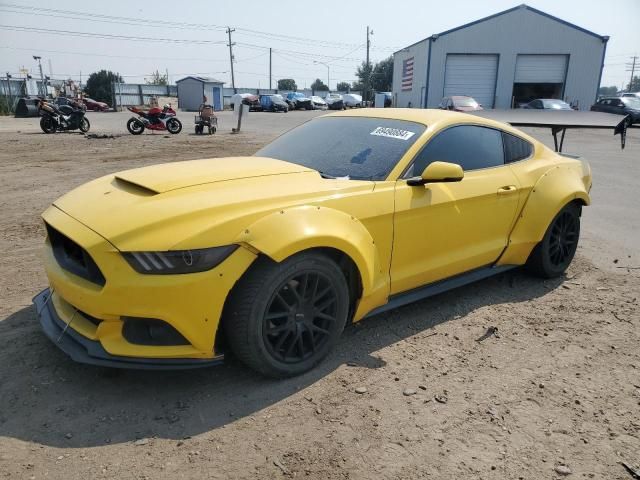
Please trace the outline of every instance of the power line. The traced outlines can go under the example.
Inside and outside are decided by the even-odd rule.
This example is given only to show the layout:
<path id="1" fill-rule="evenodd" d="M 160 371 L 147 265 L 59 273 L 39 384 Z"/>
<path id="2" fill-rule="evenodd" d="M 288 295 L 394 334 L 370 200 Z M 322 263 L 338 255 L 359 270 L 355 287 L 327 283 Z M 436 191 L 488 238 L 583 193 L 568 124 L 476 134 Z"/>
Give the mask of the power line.
<path id="1" fill-rule="evenodd" d="M 35 27 L 0 25 L 1 29 L 20 31 L 27 31 L 37 33 L 71 36 L 87 37 L 105 39 L 140 41 L 158 42 L 188 44 L 224 44 L 224 41 L 198 40 L 161 38 L 153 37 L 144 37 L 120 35 L 108 34 L 101 34 L 90 32 L 83 32 L 64 30 L 46 29 Z"/>

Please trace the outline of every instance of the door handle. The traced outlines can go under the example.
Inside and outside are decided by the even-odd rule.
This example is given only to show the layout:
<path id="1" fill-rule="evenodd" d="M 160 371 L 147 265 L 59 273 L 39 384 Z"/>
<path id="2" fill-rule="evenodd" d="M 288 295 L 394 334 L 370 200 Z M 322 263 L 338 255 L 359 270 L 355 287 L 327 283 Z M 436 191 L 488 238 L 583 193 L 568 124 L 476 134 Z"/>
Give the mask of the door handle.
<path id="1" fill-rule="evenodd" d="M 504 186 L 498 189 L 497 192 L 498 195 L 505 195 L 513 193 L 517 191 L 517 187 L 514 185 L 507 185 L 509 186 Z"/>

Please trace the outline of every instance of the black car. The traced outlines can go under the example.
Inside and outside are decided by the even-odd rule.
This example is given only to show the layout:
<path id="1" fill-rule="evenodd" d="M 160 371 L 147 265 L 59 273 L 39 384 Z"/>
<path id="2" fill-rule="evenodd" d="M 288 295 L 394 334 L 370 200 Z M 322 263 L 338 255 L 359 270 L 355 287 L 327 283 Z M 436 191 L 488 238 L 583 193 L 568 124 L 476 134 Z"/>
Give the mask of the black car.
<path id="1" fill-rule="evenodd" d="M 530 109 L 559 110 L 572 110 L 572 106 L 562 100 L 554 99 L 535 99 L 521 106 L 523 107 L 521 108 Z"/>
<path id="2" fill-rule="evenodd" d="M 603 97 L 596 102 L 589 110 L 593 111 L 603 112 L 622 115 L 630 115 L 630 123 L 640 123 L 640 99 L 631 97 Z"/>
<path id="3" fill-rule="evenodd" d="M 260 95 L 260 102 L 263 111 L 277 112 L 280 111 L 284 112 L 288 112 L 289 108 L 288 104 L 284 100 L 282 96 L 278 94 L 269 94 L 265 95 Z"/>

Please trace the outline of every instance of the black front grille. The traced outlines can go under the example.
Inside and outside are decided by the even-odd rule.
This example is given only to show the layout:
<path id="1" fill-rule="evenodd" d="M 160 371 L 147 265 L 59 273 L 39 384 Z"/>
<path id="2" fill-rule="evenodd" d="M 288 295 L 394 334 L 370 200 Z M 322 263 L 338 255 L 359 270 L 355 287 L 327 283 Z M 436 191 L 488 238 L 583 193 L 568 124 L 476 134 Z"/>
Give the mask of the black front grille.
<path id="1" fill-rule="evenodd" d="M 100 286 L 104 286 L 105 282 L 105 278 L 96 264 L 86 250 L 75 242 L 46 223 L 47 232 L 54 254 L 57 261 L 62 268 L 76 275 Z"/>

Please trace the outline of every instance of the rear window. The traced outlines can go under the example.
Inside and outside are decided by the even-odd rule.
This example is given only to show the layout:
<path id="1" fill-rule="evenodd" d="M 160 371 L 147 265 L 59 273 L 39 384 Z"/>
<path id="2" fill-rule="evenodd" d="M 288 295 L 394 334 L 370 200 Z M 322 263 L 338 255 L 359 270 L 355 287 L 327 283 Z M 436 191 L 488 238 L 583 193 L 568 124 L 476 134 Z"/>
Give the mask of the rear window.
<path id="1" fill-rule="evenodd" d="M 260 150 L 255 155 L 278 159 L 311 168 L 331 177 L 347 177 L 354 180 L 384 180 L 391 170 L 426 129 L 424 125 L 408 121 L 379 118 L 349 117 L 325 117 L 310 121 L 288 132 Z"/>
<path id="2" fill-rule="evenodd" d="M 505 159 L 505 163 L 510 163 L 525 159 L 532 155 L 533 151 L 532 145 L 528 142 L 516 136 L 503 132 L 503 139 Z"/>

